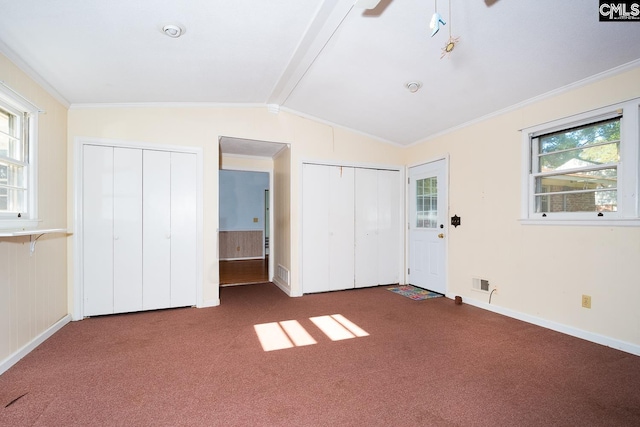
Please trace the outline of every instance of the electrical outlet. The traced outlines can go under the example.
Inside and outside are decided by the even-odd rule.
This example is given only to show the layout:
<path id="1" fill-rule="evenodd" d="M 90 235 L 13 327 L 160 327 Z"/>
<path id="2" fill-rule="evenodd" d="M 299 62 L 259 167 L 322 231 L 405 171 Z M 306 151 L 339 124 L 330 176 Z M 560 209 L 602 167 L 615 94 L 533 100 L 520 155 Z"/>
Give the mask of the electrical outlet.
<path id="1" fill-rule="evenodd" d="M 591 296 L 587 295 L 582 295 L 582 307 L 590 309 L 591 307 Z"/>
<path id="2" fill-rule="evenodd" d="M 493 291 L 491 291 L 495 294 L 498 294 L 499 293 L 498 288 L 499 287 L 495 286 L 493 287 Z"/>

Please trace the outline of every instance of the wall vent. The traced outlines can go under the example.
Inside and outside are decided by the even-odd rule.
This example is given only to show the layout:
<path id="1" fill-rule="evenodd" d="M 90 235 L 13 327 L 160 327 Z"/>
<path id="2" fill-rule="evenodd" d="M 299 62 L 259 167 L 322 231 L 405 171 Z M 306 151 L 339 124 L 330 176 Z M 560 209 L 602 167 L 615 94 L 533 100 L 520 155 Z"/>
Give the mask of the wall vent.
<path id="1" fill-rule="evenodd" d="M 279 264 L 277 266 L 276 276 L 279 281 L 289 286 L 289 270 L 283 266 Z"/>
<path id="2" fill-rule="evenodd" d="M 490 284 L 488 280 L 486 279 L 476 278 L 472 278 L 472 289 L 478 291 L 485 292 L 489 292 L 490 288 Z"/>

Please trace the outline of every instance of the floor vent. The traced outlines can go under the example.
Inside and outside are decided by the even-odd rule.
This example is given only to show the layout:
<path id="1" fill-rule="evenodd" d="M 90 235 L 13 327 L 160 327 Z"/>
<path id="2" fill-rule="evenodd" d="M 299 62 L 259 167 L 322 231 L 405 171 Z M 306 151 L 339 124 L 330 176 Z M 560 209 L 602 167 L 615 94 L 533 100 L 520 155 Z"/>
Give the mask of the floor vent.
<path id="1" fill-rule="evenodd" d="M 490 289 L 490 285 L 488 280 L 479 278 L 472 278 L 472 289 L 478 291 L 485 292 L 489 292 Z"/>
<path id="2" fill-rule="evenodd" d="M 283 266 L 279 264 L 278 263 L 276 275 L 279 280 L 288 286 L 289 284 L 289 270 Z"/>

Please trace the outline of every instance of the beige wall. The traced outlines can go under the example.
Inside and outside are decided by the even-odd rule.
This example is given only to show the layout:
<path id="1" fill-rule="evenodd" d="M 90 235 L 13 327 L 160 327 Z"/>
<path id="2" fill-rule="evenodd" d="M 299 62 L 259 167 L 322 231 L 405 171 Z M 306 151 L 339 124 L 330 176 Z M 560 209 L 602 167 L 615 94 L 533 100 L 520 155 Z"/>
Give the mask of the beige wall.
<path id="1" fill-rule="evenodd" d="M 240 156 L 228 155 L 222 154 L 220 161 L 220 169 L 232 170 L 255 171 L 269 172 L 273 171 L 274 160 L 270 158 L 256 157 Z"/>
<path id="2" fill-rule="evenodd" d="M 0 238 L 0 363 L 13 355 L 67 315 L 66 237 L 60 234 L 43 235 L 37 242 L 35 253 L 29 256 L 29 237 Z M 4 56 L 0 54 L 0 80 L 45 111 L 38 118 L 38 216 L 42 221 L 38 228 L 67 228 L 66 193 L 66 157 L 67 109 L 52 97 Z"/>
<path id="3" fill-rule="evenodd" d="M 488 295 L 471 290 L 472 277 L 486 278 L 500 289 L 492 298 L 492 305 L 573 329 L 611 338 L 640 346 L 640 312 L 637 305 L 640 300 L 640 227 L 600 227 L 523 225 L 519 222 L 521 194 L 521 129 L 640 96 L 640 68 L 631 71 L 539 101 L 411 147 L 404 152 L 406 164 L 429 160 L 449 154 L 450 158 L 449 216 L 456 214 L 462 218 L 462 226 L 448 229 L 448 293 L 487 303 Z M 592 295 L 592 309 L 581 308 L 581 294 Z"/>
<path id="4" fill-rule="evenodd" d="M 184 107 L 144 107 L 114 108 L 107 107 L 75 109 L 69 111 L 69 128 L 68 145 L 69 153 L 73 153 L 77 138 L 97 138 L 158 144 L 202 147 L 204 154 L 204 253 L 203 296 L 205 304 L 219 300 L 219 281 L 216 231 L 218 227 L 218 171 L 220 164 L 218 144 L 218 136 L 224 136 L 276 142 L 291 143 L 291 149 L 274 160 L 275 176 L 273 185 L 277 189 L 288 186 L 290 213 L 283 212 L 287 202 L 281 195 L 274 194 L 277 214 L 274 220 L 277 228 L 289 223 L 289 237 L 274 236 L 275 266 L 280 263 L 291 271 L 291 294 L 297 295 L 301 293 L 298 275 L 300 165 L 303 160 L 346 162 L 362 164 L 400 164 L 401 154 L 398 148 L 355 133 L 339 129 L 285 112 L 274 114 L 268 112 L 266 107 L 246 108 Z M 70 179 L 68 209 L 72 212 L 74 207 L 72 178 L 76 160 L 69 154 L 68 171 Z M 238 159 L 228 158 L 222 159 L 225 167 L 238 163 Z M 69 296 L 73 296 L 73 279 L 69 278 Z M 278 232 L 287 233 L 281 227 Z"/>
<path id="5" fill-rule="evenodd" d="M 291 270 L 290 294 L 300 295 L 300 222 L 301 162 L 308 161 L 386 166 L 414 164 L 450 155 L 450 214 L 462 216 L 462 226 L 449 229 L 448 292 L 469 300 L 484 301 L 486 295 L 471 290 L 471 277 L 485 277 L 500 288 L 491 305 L 552 323 L 640 346 L 640 312 L 634 304 L 640 299 L 637 269 L 640 259 L 640 229 L 636 227 L 573 227 L 521 225 L 518 220 L 520 212 L 520 129 L 634 97 L 640 96 L 640 70 L 637 69 L 518 108 L 405 149 L 285 112 L 271 114 L 264 108 L 161 107 L 93 108 L 67 110 L 5 58 L 0 55 L 0 79 L 46 110 L 40 119 L 39 209 L 43 227 L 74 227 L 74 149 L 76 138 L 85 137 L 204 148 L 204 226 L 203 295 L 205 302 L 219 300 L 216 230 L 218 226 L 218 139 L 219 135 L 292 144 L 273 161 L 275 222 L 282 232 L 273 237 L 275 262 Z M 73 296 L 73 241 L 53 235 L 40 238 L 34 257 L 28 256 L 28 238 L 4 238 L 0 240 L 0 361 L 20 349 L 71 311 Z M 587 293 L 593 297 L 591 310 L 580 308 L 580 296 Z"/>
<path id="6" fill-rule="evenodd" d="M 274 224 L 271 235 L 271 253 L 274 258 L 274 280 L 281 288 L 293 296 L 290 283 L 287 283 L 286 279 L 281 278 L 282 274 L 279 266 L 289 271 L 291 270 L 291 251 L 292 247 L 291 236 L 291 160 L 290 149 L 288 148 L 280 152 L 276 157 L 274 161 L 274 173 L 273 198 L 274 202 L 272 208 L 274 220 Z"/>

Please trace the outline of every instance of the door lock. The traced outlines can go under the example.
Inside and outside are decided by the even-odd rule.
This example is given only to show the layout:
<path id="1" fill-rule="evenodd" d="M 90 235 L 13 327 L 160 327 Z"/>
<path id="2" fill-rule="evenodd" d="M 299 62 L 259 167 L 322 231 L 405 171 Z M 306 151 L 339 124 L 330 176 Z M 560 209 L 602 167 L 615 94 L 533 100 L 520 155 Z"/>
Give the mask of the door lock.
<path id="1" fill-rule="evenodd" d="M 438 234 L 438 238 L 442 239 L 443 237 L 444 239 L 444 235 L 445 234 L 442 233 Z"/>

